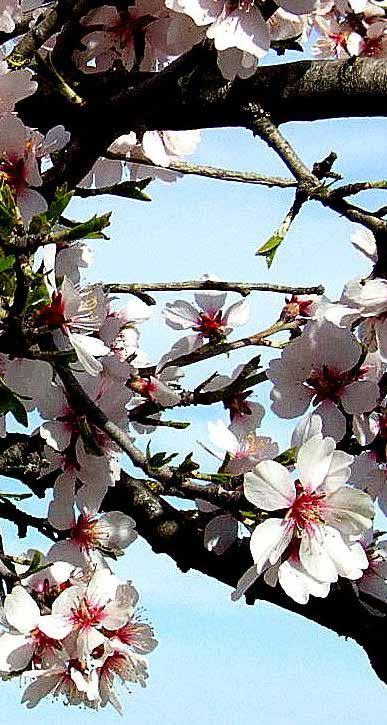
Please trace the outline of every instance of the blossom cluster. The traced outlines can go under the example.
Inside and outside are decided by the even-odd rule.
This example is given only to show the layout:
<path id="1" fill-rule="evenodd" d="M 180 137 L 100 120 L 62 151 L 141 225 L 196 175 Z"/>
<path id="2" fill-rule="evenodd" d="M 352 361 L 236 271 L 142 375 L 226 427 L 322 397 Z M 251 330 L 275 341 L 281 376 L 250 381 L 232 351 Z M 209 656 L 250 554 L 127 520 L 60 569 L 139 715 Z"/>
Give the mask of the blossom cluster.
<path id="1" fill-rule="evenodd" d="M 21 675 L 27 683 L 22 700 L 31 708 L 47 695 L 94 709 L 110 704 L 121 712 L 116 685 L 147 684 L 147 655 L 157 646 L 152 629 L 136 612 L 138 593 L 131 582 L 120 580 L 109 566 L 137 537 L 134 519 L 119 510 L 101 514 L 107 493 L 119 485 L 122 469 L 120 437 L 138 446 L 144 472 L 155 480 L 166 459 L 163 454 L 152 455 L 142 436 L 154 433 L 166 410 L 198 403 L 198 394 L 223 405 L 227 419 L 211 420 L 204 448 L 219 460 L 219 469 L 206 478 L 219 482 L 218 497 L 209 496 L 205 485 L 196 503 L 204 529 L 203 546 L 215 556 L 224 556 L 240 537 L 248 542 L 252 561 L 231 595 L 236 600 L 261 577 L 268 586 L 280 586 L 295 602 L 306 605 L 310 596 L 325 598 L 341 577 L 351 581 L 358 600 L 387 602 L 387 544 L 382 532 L 373 528 L 375 513 L 387 516 L 387 321 L 387 281 L 374 275 L 348 281 L 336 303 L 321 295 L 294 295 L 283 307 L 279 322 L 294 324 L 292 337 L 283 341 L 281 355 L 269 361 L 266 373 L 273 413 L 281 419 L 298 419 L 288 450 L 281 452 L 277 442 L 262 432 L 266 407 L 253 397 L 254 382 L 241 364 L 230 374 L 214 374 L 192 391 L 183 390 L 181 358 L 214 351 L 250 320 L 247 299 L 229 302 L 223 284 L 214 276 L 204 275 L 191 302 L 179 298 L 166 303 L 161 315 L 175 341 L 159 360 L 150 360 L 140 343 L 139 326 L 150 318 L 150 306 L 135 296 L 121 308 L 102 283 L 86 284 L 83 277 L 94 257 L 86 239 L 101 231 L 97 217 L 81 225 L 63 219 L 67 189 L 61 191 L 50 205 L 43 194 L 45 174 L 72 139 L 62 124 L 43 133 L 26 125 L 16 111 L 18 104 L 36 92 L 38 84 L 32 69 L 9 66 L 4 53 L 0 57 L 0 182 L 2 241 L 37 242 L 23 256 L 17 272 L 28 280 L 28 291 L 17 326 L 12 311 L 18 282 L 13 255 L 1 259 L 6 278 L 2 295 L 0 374 L 0 436 L 6 437 L 10 413 L 23 425 L 40 418 L 34 434 L 44 442 L 44 476 L 53 481 L 46 522 L 54 543 L 44 556 L 29 550 L 22 563 L 10 556 L 5 561 L 8 588 L 3 597 L 0 640 L 0 672 L 5 678 Z M 158 72 L 201 41 L 213 43 L 220 71 L 227 80 L 254 74 L 259 60 L 272 49 L 310 42 L 317 57 L 385 56 L 386 12 L 376 0 L 278 0 L 274 14 L 267 18 L 261 5 L 249 0 L 139 0 L 94 8 L 80 20 L 81 41 L 72 58 L 79 72 L 89 76 L 120 67 L 134 73 Z M 79 186 L 112 187 L 127 179 L 175 179 L 174 162 L 195 151 L 200 139 L 199 131 L 129 131 L 110 144 L 108 158 L 100 157 Z M 23 13 L 39 14 L 41 3 L 31 0 L 0 0 L 0 31 L 16 38 Z M 373 264 L 378 260 L 375 239 L 365 231 L 354 234 L 353 243 Z M 90 404 L 83 409 L 65 381 L 64 370 L 70 373 Z M 190 455 L 178 466 L 180 480 L 193 478 L 197 465 Z M 240 508 L 227 504 L 229 492 L 239 494 Z M 108 422 L 108 427 L 97 423 L 93 411 Z M 46 41 L 46 50 L 56 45 L 55 36 Z M 134 415 L 141 409 L 151 411 L 149 416 Z"/>

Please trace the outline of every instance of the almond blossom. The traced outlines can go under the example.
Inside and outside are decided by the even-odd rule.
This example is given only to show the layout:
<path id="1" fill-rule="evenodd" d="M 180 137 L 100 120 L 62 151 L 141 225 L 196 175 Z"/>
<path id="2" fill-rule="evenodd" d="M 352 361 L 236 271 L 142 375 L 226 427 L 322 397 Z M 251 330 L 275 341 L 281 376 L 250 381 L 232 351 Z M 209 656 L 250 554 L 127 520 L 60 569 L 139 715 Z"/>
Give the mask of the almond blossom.
<path id="1" fill-rule="evenodd" d="M 13 588 L 11 593 L 6 596 L 4 604 L 4 624 L 8 629 L 0 635 L 0 672 L 11 672 L 23 670 L 27 667 L 33 658 L 40 658 L 46 654 L 61 648 L 57 640 L 61 639 L 61 634 L 50 628 L 50 615 L 41 615 L 38 605 L 27 591 L 22 586 L 18 585 Z M 46 624 L 49 628 L 49 633 L 46 632 Z"/>
<path id="2" fill-rule="evenodd" d="M 342 300 L 360 317 L 365 318 L 361 327 L 361 336 L 374 349 L 372 343 L 374 339 L 377 348 L 383 361 L 387 363 L 387 280 L 378 278 L 364 280 L 360 278 L 355 278 L 345 285 L 342 296 Z"/>
<path id="3" fill-rule="evenodd" d="M 373 500 L 377 500 L 378 504 L 383 512 L 387 515 L 387 464 L 378 461 L 377 453 L 370 451 L 363 451 L 360 455 L 355 458 L 351 468 L 351 483 L 358 488 L 370 495 Z"/>
<path id="4" fill-rule="evenodd" d="M 40 426 L 40 434 L 47 444 L 61 455 L 54 457 L 51 461 L 51 470 L 63 469 L 63 473 L 58 478 L 54 487 L 54 497 L 55 507 L 59 512 L 62 506 L 69 512 L 68 500 L 74 501 L 74 490 L 76 478 L 84 484 L 75 493 L 75 500 L 80 511 L 97 512 L 109 486 L 114 485 L 120 475 L 120 450 L 107 436 L 84 417 L 77 415 L 70 404 L 64 390 L 61 385 L 52 384 L 48 398 L 41 402 L 39 413 L 48 420 Z M 125 431 L 127 424 L 126 404 L 131 398 L 130 390 L 112 380 L 102 379 L 79 372 L 77 378 L 82 387 L 108 418 Z M 92 436 L 95 449 L 93 454 L 86 449 L 81 435 Z"/>
<path id="5" fill-rule="evenodd" d="M 70 136 L 61 125 L 50 130 L 45 137 L 37 131 L 33 131 L 24 125 L 20 118 L 15 115 L 8 113 L 0 117 L 0 177 L 9 185 L 15 196 L 15 200 L 19 209 L 24 222 L 28 224 L 32 217 L 47 210 L 47 202 L 43 197 L 34 187 L 39 187 L 42 183 L 39 164 L 40 159 L 60 149 L 68 142 Z"/>
<path id="6" fill-rule="evenodd" d="M 76 650 L 78 658 L 82 661 L 90 662 L 90 657 L 93 650 L 98 647 L 106 644 L 106 637 L 102 630 L 118 630 L 126 624 L 133 611 L 133 598 L 136 593 L 129 583 L 124 584 L 107 569 L 97 569 L 88 583 L 81 583 L 75 584 L 64 590 L 54 601 L 52 607 L 52 614 L 47 616 L 46 630 L 57 632 L 63 639 L 73 631 L 76 638 Z"/>
<path id="7" fill-rule="evenodd" d="M 229 410 L 230 418 L 230 430 L 238 437 L 255 431 L 260 425 L 265 414 L 265 408 L 259 403 L 254 402 L 248 399 L 252 392 L 251 390 L 238 391 L 229 394 L 225 393 L 222 401 L 225 408 Z M 236 380 L 243 370 L 244 365 L 239 365 L 233 372 L 231 376 L 223 375 L 217 375 L 204 386 L 202 390 L 206 392 L 220 391 L 231 385 Z"/>
<path id="8" fill-rule="evenodd" d="M 81 514 L 76 520 L 73 513 L 72 521 L 69 526 L 68 512 L 61 518 L 57 506 L 54 512 L 52 505 L 48 515 L 48 520 L 59 530 L 69 531 L 69 539 L 63 539 L 52 546 L 47 555 L 47 562 L 63 561 L 82 568 L 86 568 L 88 563 L 95 563 L 100 564 L 102 558 L 93 556 L 96 549 L 104 554 L 116 556 L 122 555 L 124 550 L 136 539 L 135 523 L 132 518 L 118 511 L 114 511 L 104 514 L 99 517 L 87 513 Z"/>
<path id="9" fill-rule="evenodd" d="M 218 448 L 228 454 L 231 460 L 225 465 L 224 472 L 234 476 L 240 475 L 249 471 L 260 461 L 274 458 L 279 452 L 278 445 L 269 438 L 262 436 L 256 436 L 251 433 L 239 438 L 231 432 L 221 420 L 208 423 L 208 427 L 210 439 Z"/>
<path id="10" fill-rule="evenodd" d="M 53 291 L 51 303 L 40 308 L 37 314 L 36 323 L 37 327 L 46 327 L 53 332 L 54 341 L 60 349 L 74 348 L 78 359 L 85 371 L 92 375 L 97 375 L 102 369 L 102 364 L 95 358 L 108 354 L 109 350 L 101 339 L 94 337 L 93 333 L 98 332 L 106 318 L 107 312 L 107 301 L 101 285 L 94 285 L 78 290 L 68 278 L 64 278 L 59 292 Z"/>
<path id="11" fill-rule="evenodd" d="M 232 48 L 236 48 L 257 58 L 262 58 L 270 48 L 270 29 L 259 9 L 252 2 L 246 2 L 238 5 L 228 0 L 214 0 L 210 2 L 206 0 L 166 0 L 166 6 L 177 12 L 188 14 L 198 26 L 209 26 L 207 30 L 207 37 L 213 40 L 217 50 L 222 51 Z M 313 0 L 282 0 L 277 4 L 284 10 L 296 15 L 311 12 L 315 4 Z"/>
<path id="12" fill-rule="evenodd" d="M 343 438 L 346 430 L 346 420 L 341 408 L 347 413 L 354 415 L 373 410 L 379 399 L 379 389 L 374 377 L 378 375 L 378 368 L 362 363 L 362 347 L 351 332 L 328 321 L 320 323 L 309 323 L 301 336 L 289 344 L 284 350 L 280 359 L 270 361 L 267 376 L 274 384 L 271 394 L 272 409 L 280 418 L 292 418 L 303 414 L 312 402 L 316 407 L 316 411 L 323 421 L 323 432 L 339 441 Z"/>
<path id="13" fill-rule="evenodd" d="M 227 309 L 223 310 L 226 301 L 227 293 L 221 292 L 207 291 L 209 292 L 198 292 L 194 296 L 197 307 L 183 300 L 178 300 L 172 303 L 167 303 L 163 311 L 167 325 L 176 330 L 191 329 L 197 334 L 187 339 L 191 349 L 198 347 L 203 344 L 206 338 L 211 342 L 217 342 L 229 334 L 235 327 L 246 324 L 249 318 L 249 306 L 246 300 L 241 300 L 231 305 Z"/>
<path id="14" fill-rule="evenodd" d="M 82 21 L 83 26 L 93 28 L 81 39 L 86 51 L 76 51 L 74 57 L 79 67 L 85 72 L 100 72 L 108 70 L 118 58 L 129 72 L 137 61 L 142 70 L 158 70 L 175 57 L 190 49 L 201 37 L 197 28 L 188 18 L 184 20 L 168 12 L 162 0 L 137 0 L 136 4 L 120 10 L 111 5 L 105 5 L 88 13 Z M 136 39 L 141 35 L 145 46 L 142 55 L 136 58 Z"/>
<path id="15" fill-rule="evenodd" d="M 377 260 L 377 251 L 375 239 L 373 233 L 369 230 L 362 227 L 355 232 L 351 235 L 351 242 L 354 247 L 359 251 L 371 262 L 375 264 Z"/>
<path id="16" fill-rule="evenodd" d="M 33 94 L 36 90 L 38 85 L 34 78 L 33 72 L 28 69 L 16 70 L 10 71 L 3 54 L 0 49 L 0 114 L 4 114 L 13 112 L 16 104 L 21 100 Z"/>
<path id="17" fill-rule="evenodd" d="M 46 669 L 29 671 L 24 673 L 24 677 L 34 678 L 24 691 L 21 702 L 25 704 L 29 710 L 38 705 L 43 698 L 50 696 L 56 699 L 62 698 L 65 704 L 82 705 L 93 709 L 97 708 L 100 701 L 98 689 L 98 681 L 95 673 L 88 674 L 84 665 L 75 657 L 63 648 L 62 657 L 58 656 L 51 658 L 50 666 Z"/>
<path id="18" fill-rule="evenodd" d="M 257 575 L 270 566 L 290 558 L 296 562 L 295 574 L 287 570 L 287 574 L 293 576 L 295 589 L 297 579 L 300 575 L 298 561 L 308 575 L 319 582 L 333 583 L 341 576 L 351 579 L 359 579 L 369 563 L 358 540 L 371 525 L 374 513 L 371 497 L 346 485 L 350 475 L 350 466 L 354 458 L 341 451 L 336 451 L 334 439 L 315 435 L 303 444 L 298 451 L 296 465 L 299 476 L 294 482 L 287 468 L 274 461 L 263 461 L 256 466 L 253 472 L 246 474 L 244 488 L 246 498 L 258 508 L 268 511 L 286 511 L 281 517 L 267 519 L 257 526 L 252 535 L 250 545 Z"/>

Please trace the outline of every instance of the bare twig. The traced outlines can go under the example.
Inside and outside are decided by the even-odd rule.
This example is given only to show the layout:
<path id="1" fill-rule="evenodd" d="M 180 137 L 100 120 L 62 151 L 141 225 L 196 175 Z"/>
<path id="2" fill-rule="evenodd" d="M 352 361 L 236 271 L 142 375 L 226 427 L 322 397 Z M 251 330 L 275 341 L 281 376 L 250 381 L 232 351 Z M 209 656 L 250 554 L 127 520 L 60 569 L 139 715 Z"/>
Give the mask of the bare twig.
<path id="1" fill-rule="evenodd" d="M 296 182 L 290 178 L 263 175 L 252 172 L 244 172 L 204 165 L 195 164 L 182 161 L 171 161 L 165 170 L 174 171 L 184 175 L 194 175 L 223 181 L 261 185 L 270 187 L 289 188 L 296 186 Z M 164 169 L 145 158 L 132 158 L 122 154 L 118 154 L 111 152 L 106 152 L 105 157 L 114 160 L 120 160 L 129 163 L 138 164 L 153 168 Z M 108 193 L 105 189 L 104 193 Z"/>
<path id="2" fill-rule="evenodd" d="M 287 285 L 267 283 L 243 282 L 234 282 L 207 280 L 189 280 L 180 282 L 140 283 L 108 283 L 104 285 L 104 291 L 108 293 L 127 293 L 136 295 L 151 291 L 156 292 L 184 291 L 193 290 L 218 290 L 236 292 L 245 297 L 253 291 L 274 292 L 282 294 L 314 294 L 321 295 L 325 292 L 322 285 L 306 287 L 298 287 Z"/>

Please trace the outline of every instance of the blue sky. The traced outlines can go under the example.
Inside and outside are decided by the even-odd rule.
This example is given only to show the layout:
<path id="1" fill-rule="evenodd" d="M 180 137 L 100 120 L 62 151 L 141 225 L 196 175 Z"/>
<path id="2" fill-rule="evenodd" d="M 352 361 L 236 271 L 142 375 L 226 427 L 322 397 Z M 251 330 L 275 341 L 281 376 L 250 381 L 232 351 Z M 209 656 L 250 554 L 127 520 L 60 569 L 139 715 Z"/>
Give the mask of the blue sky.
<path id="1" fill-rule="evenodd" d="M 138 585 L 146 615 L 154 625 L 161 644 L 151 657 L 149 686 L 124 698 L 125 720 L 146 725 L 159 721 L 179 725 L 189 719 L 208 725 L 256 725 L 323 725 L 346 718 L 354 725 L 381 720 L 385 712 L 384 689 L 372 672 L 361 649 L 312 623 L 263 603 L 251 608 L 242 602 L 232 605 L 227 588 L 194 572 L 182 575 L 165 555 L 153 555 L 146 543 L 137 541 L 119 563 L 118 572 Z M 355 227 L 313 203 L 306 206 L 289 234 L 269 273 L 263 260 L 254 257 L 254 251 L 276 230 L 291 202 L 291 192 L 186 177 L 172 186 L 155 182 L 149 189 L 153 202 L 148 204 L 107 198 L 73 202 L 73 217 L 113 209 L 110 242 L 95 242 L 95 263 L 90 278 L 105 281 L 148 281 L 193 279 L 208 271 L 225 279 L 305 284 L 326 283 L 327 294 L 335 299 L 347 278 L 367 271 L 367 263 L 352 249 L 348 238 Z M 290 124 L 282 128 L 306 162 L 312 163 L 334 150 L 340 155 L 336 167 L 347 179 L 384 178 L 386 151 L 385 120 L 323 122 L 306 125 Z M 236 169 L 287 175 L 271 151 L 245 130 L 206 131 L 194 160 Z M 97 714 L 66 709 L 58 704 L 45 704 L 29 713 L 19 705 L 19 684 L 3 685 L 1 725 L 13 717 L 17 723 L 37 723 L 53 717 L 59 725 L 75 717 L 80 724 L 102 721 L 106 725 L 118 722 L 118 716 L 109 711 Z M 210 457 L 200 451 L 196 440 L 206 440 L 207 421 L 224 415 L 220 408 L 196 410 L 190 430 L 158 435 L 153 448 L 183 451 L 195 450 L 209 471 L 212 464 Z M 166 299 L 162 295 L 153 320 L 143 328 L 143 346 L 154 359 L 179 337 L 162 323 L 159 312 Z M 256 332 L 275 319 L 284 298 L 258 293 L 251 297 L 252 320 L 241 333 Z M 262 427 L 285 447 L 294 423 L 282 424 L 268 413 Z M 227 372 L 249 356 L 244 351 L 231 359 L 219 359 L 215 367 L 220 372 Z M 16 532 L 7 526 L 7 544 L 12 551 Z M 257 399 L 267 402 L 267 386 L 261 386 Z M 385 203 L 381 193 L 374 192 L 375 208 Z M 204 365 L 199 372 L 204 377 L 209 368 Z M 26 542 L 16 544 L 21 552 Z"/>

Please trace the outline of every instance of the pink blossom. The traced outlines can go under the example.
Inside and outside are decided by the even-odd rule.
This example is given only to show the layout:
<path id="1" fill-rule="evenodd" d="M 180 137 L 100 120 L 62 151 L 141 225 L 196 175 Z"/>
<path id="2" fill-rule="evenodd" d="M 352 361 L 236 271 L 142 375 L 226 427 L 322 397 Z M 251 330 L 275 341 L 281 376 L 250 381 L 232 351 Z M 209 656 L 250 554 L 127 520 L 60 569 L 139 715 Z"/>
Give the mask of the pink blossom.
<path id="1" fill-rule="evenodd" d="M 342 406 L 347 413 L 354 415 L 373 410 L 379 400 L 379 388 L 366 365 L 361 365 L 362 353 L 361 345 L 349 331 L 339 327 L 328 321 L 320 323 L 309 323 L 301 336 L 287 346 L 283 352 L 281 358 L 270 362 L 268 370 L 268 377 L 274 384 L 271 394 L 273 411 L 282 418 L 292 418 L 303 414 L 312 402 L 323 421 L 323 432 L 332 436 L 338 441 L 344 436 L 346 428 L 345 417 L 338 406 Z M 366 379 L 369 374 L 372 379 Z"/>
<path id="2" fill-rule="evenodd" d="M 351 456 L 341 451 L 335 451 L 335 442 L 330 438 L 323 438 L 319 435 L 311 438 L 299 448 L 296 464 L 299 478 L 293 482 L 287 469 L 274 461 L 264 461 L 258 464 L 252 473 L 246 474 L 244 488 L 246 498 L 257 507 L 267 511 L 286 510 L 282 518 L 269 518 L 257 526 L 251 537 L 251 550 L 258 574 L 270 565 L 276 564 L 282 558 L 288 560 L 287 551 L 293 558 L 295 554 L 308 574 L 319 582 L 335 582 L 340 575 L 355 580 L 362 576 L 362 572 L 368 565 L 361 546 L 356 542 L 371 525 L 374 513 L 371 497 L 346 485 L 350 475 Z"/>
<path id="3" fill-rule="evenodd" d="M 107 301 L 101 285 L 94 285 L 78 290 L 68 278 L 64 278 L 59 292 L 53 291 L 51 303 L 43 307 L 37 312 L 36 326 L 45 326 L 56 333 L 54 337 L 56 344 L 64 349 L 73 347 L 80 363 L 85 371 L 92 375 L 97 375 L 102 369 L 102 364 L 94 358 L 109 354 L 109 349 L 104 344 L 102 340 L 94 337 L 93 333 L 98 332 L 106 318 L 107 312 Z"/>

